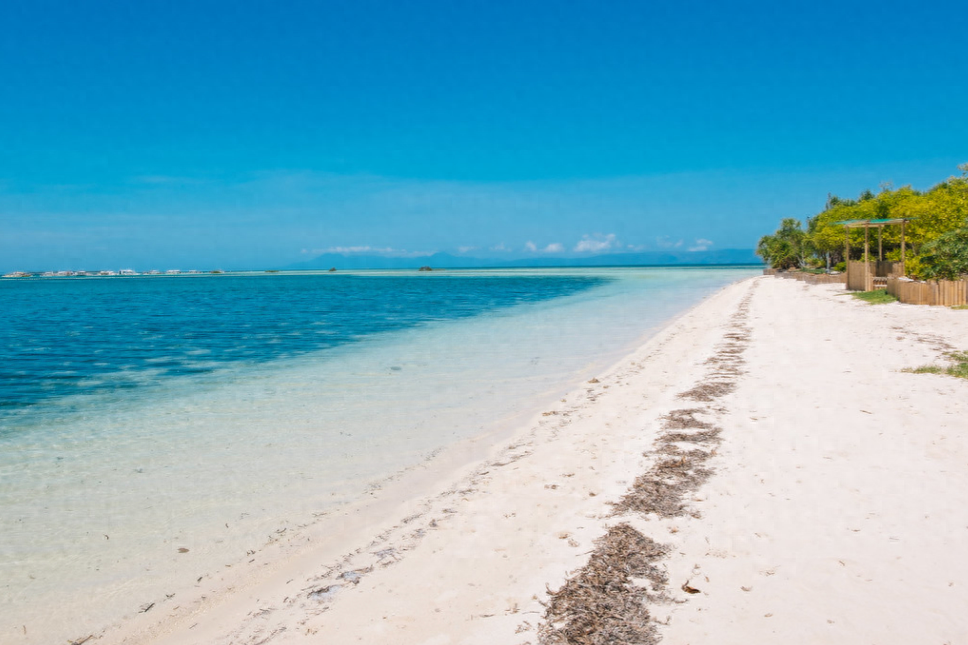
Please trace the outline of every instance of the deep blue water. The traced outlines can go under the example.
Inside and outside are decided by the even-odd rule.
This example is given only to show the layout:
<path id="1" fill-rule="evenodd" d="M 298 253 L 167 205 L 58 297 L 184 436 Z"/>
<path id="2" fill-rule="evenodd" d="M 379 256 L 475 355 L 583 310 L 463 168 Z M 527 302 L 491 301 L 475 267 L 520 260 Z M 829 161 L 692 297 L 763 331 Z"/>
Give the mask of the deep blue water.
<path id="1" fill-rule="evenodd" d="M 271 275 L 40 279 L 0 280 L 0 420 L 42 402 L 73 395 L 149 387 L 168 378 L 210 374 L 231 363 L 273 361 L 357 341 L 362 338 L 440 320 L 466 318 L 497 309 L 574 294 L 605 282 L 605 278 L 584 276 L 300 275 Z"/>

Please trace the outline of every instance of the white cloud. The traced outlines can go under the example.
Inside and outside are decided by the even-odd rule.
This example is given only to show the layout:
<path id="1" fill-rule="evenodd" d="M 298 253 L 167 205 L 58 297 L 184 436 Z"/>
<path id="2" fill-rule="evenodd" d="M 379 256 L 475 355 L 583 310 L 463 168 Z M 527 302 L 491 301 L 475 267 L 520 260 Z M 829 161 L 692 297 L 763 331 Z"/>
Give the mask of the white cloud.
<path id="1" fill-rule="evenodd" d="M 621 244 L 617 242 L 615 234 L 604 235 L 597 233 L 591 236 L 586 234 L 576 245 L 574 249 L 577 252 L 601 252 L 621 247 Z"/>
<path id="2" fill-rule="evenodd" d="M 695 244 L 687 249 L 691 252 L 705 251 L 714 244 L 713 241 L 706 239 L 700 238 L 695 240 Z"/>
<path id="3" fill-rule="evenodd" d="M 683 246 L 683 240 L 681 239 L 674 241 L 668 236 L 661 236 L 654 239 L 658 247 L 665 248 L 677 248 Z"/>
<path id="4" fill-rule="evenodd" d="M 489 248 L 493 251 L 504 252 L 509 252 L 513 250 L 510 247 L 506 246 L 504 242 L 502 242 Z"/>
<path id="5" fill-rule="evenodd" d="M 459 246 L 458 249 L 459 253 L 466 253 L 476 249 L 478 247 L 472 246 Z"/>
<path id="6" fill-rule="evenodd" d="M 360 246 L 350 246 L 346 247 L 342 246 L 337 246 L 331 247 L 321 252 L 328 253 L 352 254 L 365 253 L 376 253 L 387 254 L 394 253 L 394 249 L 389 247 L 382 248 L 376 247 L 372 247 L 368 245 L 362 245 Z"/>
<path id="7" fill-rule="evenodd" d="M 528 241 L 525 245 L 525 250 L 531 253 L 559 253 L 565 250 L 564 246 L 560 243 L 550 243 L 541 249 L 533 241 Z"/>

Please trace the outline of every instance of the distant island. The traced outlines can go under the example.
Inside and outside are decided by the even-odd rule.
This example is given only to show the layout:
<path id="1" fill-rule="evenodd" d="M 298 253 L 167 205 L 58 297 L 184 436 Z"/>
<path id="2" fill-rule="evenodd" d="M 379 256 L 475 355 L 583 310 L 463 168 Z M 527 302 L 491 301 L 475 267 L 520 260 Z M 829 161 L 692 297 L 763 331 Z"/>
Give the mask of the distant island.
<path id="1" fill-rule="evenodd" d="M 613 266 L 761 265 L 762 261 L 752 249 L 723 249 L 704 251 L 665 251 L 609 254 L 586 257 L 536 257 L 511 260 L 460 256 L 444 253 L 436 253 L 428 256 L 406 257 L 328 253 L 284 267 L 288 270 L 369 269 L 418 269 L 425 266 L 436 268 L 586 267 Z"/>

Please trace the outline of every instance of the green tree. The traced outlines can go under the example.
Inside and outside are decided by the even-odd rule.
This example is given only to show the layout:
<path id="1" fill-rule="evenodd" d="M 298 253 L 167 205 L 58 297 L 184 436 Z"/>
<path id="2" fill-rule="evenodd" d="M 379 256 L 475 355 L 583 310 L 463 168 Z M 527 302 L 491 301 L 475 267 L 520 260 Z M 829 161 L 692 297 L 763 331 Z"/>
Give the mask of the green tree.
<path id="1" fill-rule="evenodd" d="M 817 255 L 825 260 L 829 268 L 830 264 L 843 260 L 845 235 L 843 227 L 836 224 L 841 221 L 860 218 L 857 213 L 858 204 L 852 200 L 841 200 L 835 197 L 830 197 L 826 210 L 809 219 L 806 233 L 811 250 Z"/>
<path id="2" fill-rule="evenodd" d="M 930 277 L 936 275 L 951 275 L 952 266 L 957 267 L 957 247 L 960 234 L 948 236 L 952 232 L 968 227 L 968 163 L 958 165 L 961 177 L 950 177 L 924 193 L 906 185 L 895 189 L 891 183 L 883 183 L 876 195 L 870 190 L 862 191 L 857 200 L 845 199 L 829 194 L 823 211 L 808 219 L 806 230 L 802 230 L 797 219 L 784 219 L 776 232 L 761 239 L 756 252 L 775 268 L 791 268 L 824 262 L 830 267 L 831 263 L 844 259 L 845 238 L 849 239 L 852 259 L 859 259 L 863 252 L 865 233 L 864 228 L 845 229 L 839 222 L 853 220 L 906 218 L 911 220 L 905 227 L 906 256 L 909 270 L 914 277 Z M 899 261 L 901 253 L 901 226 L 886 226 L 869 232 L 872 251 L 877 252 L 879 238 L 882 243 L 885 259 Z"/>
<path id="3" fill-rule="evenodd" d="M 936 239 L 924 244 L 921 260 L 923 277 L 930 279 L 956 280 L 968 274 L 968 226 L 944 233 Z"/>
<path id="4" fill-rule="evenodd" d="M 774 269 L 783 269 L 800 268 L 805 264 L 806 236 L 801 227 L 801 222 L 793 218 L 786 218 L 781 221 L 781 227 L 772 235 L 763 236 L 759 241 L 756 252 Z"/>

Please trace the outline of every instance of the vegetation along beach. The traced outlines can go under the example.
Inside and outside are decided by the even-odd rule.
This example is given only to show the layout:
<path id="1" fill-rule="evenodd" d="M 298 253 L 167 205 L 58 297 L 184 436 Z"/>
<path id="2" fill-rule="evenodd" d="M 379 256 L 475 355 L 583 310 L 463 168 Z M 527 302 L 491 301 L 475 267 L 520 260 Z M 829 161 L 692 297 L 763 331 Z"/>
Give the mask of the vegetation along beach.
<path id="1" fill-rule="evenodd" d="M 0 645 L 604 645 L 789 644 L 968 645 L 968 133 L 964 2 L 661 3 L 524 0 L 518 2 L 177 0 L 161 3 L 0 2 L 0 476 Z"/>

